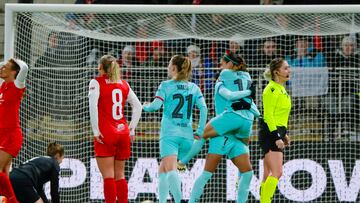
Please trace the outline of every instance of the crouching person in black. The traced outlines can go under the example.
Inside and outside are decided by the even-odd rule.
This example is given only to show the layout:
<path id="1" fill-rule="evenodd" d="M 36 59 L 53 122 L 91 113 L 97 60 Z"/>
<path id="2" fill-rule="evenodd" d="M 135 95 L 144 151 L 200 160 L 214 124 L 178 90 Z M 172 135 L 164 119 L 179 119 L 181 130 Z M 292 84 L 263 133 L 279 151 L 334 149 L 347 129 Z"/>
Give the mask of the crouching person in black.
<path id="1" fill-rule="evenodd" d="M 10 178 L 16 197 L 20 203 L 47 203 L 49 202 L 47 198 L 43 189 L 46 182 L 50 181 L 51 189 L 51 195 L 52 203 L 60 203 L 59 186 L 59 179 L 60 167 L 59 165 L 62 161 L 64 157 L 64 148 L 59 144 L 55 142 L 48 143 L 47 152 L 47 156 L 41 156 L 33 158 L 20 165 L 18 168 L 13 168 L 10 174 Z"/>

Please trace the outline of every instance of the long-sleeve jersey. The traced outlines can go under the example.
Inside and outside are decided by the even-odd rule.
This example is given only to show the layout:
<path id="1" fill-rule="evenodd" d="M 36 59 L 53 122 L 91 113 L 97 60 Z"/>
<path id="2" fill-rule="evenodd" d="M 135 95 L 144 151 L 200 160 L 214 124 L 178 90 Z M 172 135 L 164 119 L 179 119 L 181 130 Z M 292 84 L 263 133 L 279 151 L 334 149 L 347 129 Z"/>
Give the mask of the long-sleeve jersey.
<path id="1" fill-rule="evenodd" d="M 140 102 L 135 94 L 130 87 L 127 82 L 123 80 L 118 83 L 110 83 L 107 76 L 100 76 L 95 79 L 91 80 L 89 86 L 89 103 L 91 124 L 94 135 L 99 135 L 102 133 L 115 133 L 120 132 L 121 128 L 118 126 L 127 125 L 126 120 L 123 114 L 124 110 L 125 103 L 127 102 L 131 105 L 132 109 L 132 115 L 129 127 L 132 130 L 129 135 L 133 135 L 136 133 L 134 131 L 139 121 L 141 115 L 142 107 Z"/>
<path id="2" fill-rule="evenodd" d="M 36 157 L 22 164 L 17 168 L 15 168 L 11 171 L 23 173 L 32 181 L 34 187 L 45 202 L 47 202 L 47 200 L 44 192 L 43 187 L 46 182 L 50 181 L 51 194 L 51 198 L 53 203 L 60 203 L 59 188 L 59 177 L 60 169 L 59 165 L 55 159 L 51 157 L 47 156 L 42 156 L 40 157 Z"/>
<path id="3" fill-rule="evenodd" d="M 144 106 L 144 111 L 152 112 L 160 109 L 163 104 L 164 106 L 163 114 L 161 124 L 161 130 L 160 135 L 161 137 L 165 135 L 177 136 L 189 138 L 193 138 L 192 123 L 192 111 L 195 104 L 200 111 L 200 115 L 199 124 L 196 133 L 201 136 L 203 133 L 207 118 L 207 109 L 204 98 L 198 86 L 192 82 L 182 81 L 168 80 L 161 83 L 156 93 L 155 100 L 151 103 Z"/>
<path id="4" fill-rule="evenodd" d="M 237 114 L 248 120 L 252 120 L 260 115 L 260 113 L 257 108 L 256 104 L 254 103 L 250 97 L 246 97 L 251 93 L 249 89 L 252 81 L 249 73 L 242 71 L 233 71 L 228 69 L 224 69 L 220 74 L 219 81 L 216 86 L 215 91 L 220 93 L 220 89 L 222 85 L 226 87 L 229 91 L 234 92 L 241 91 L 239 93 L 235 93 L 230 96 L 228 92 L 228 96 L 229 99 L 225 99 L 220 102 L 222 107 L 228 110 L 228 111 L 232 111 L 231 105 L 235 101 L 241 98 L 247 102 L 251 104 L 250 110 L 241 110 L 233 111 Z M 249 90 L 248 95 L 244 96 L 241 92 L 245 90 Z M 225 96 L 223 92 L 223 97 Z M 238 98 L 235 96 L 239 96 Z"/>
<path id="5" fill-rule="evenodd" d="M 291 99 L 283 86 L 271 80 L 268 85 L 264 89 L 262 97 L 264 112 L 264 120 L 268 127 L 270 132 L 276 130 L 278 126 L 283 126 L 287 128 L 288 124 L 288 120 L 291 109 Z"/>

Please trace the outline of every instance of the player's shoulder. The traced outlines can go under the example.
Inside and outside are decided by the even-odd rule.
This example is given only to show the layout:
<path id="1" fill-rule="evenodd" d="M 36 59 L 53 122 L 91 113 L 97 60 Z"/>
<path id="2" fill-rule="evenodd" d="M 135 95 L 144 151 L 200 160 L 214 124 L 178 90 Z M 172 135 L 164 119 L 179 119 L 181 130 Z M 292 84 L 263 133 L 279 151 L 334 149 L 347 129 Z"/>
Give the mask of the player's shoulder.
<path id="1" fill-rule="evenodd" d="M 219 78 L 223 80 L 234 76 L 234 71 L 233 71 L 229 69 L 223 69 L 220 73 L 220 74 Z"/>
<path id="2" fill-rule="evenodd" d="M 275 82 L 271 81 L 270 81 L 266 86 L 263 92 L 265 94 L 278 94 L 280 92 L 280 88 L 279 87 Z"/>

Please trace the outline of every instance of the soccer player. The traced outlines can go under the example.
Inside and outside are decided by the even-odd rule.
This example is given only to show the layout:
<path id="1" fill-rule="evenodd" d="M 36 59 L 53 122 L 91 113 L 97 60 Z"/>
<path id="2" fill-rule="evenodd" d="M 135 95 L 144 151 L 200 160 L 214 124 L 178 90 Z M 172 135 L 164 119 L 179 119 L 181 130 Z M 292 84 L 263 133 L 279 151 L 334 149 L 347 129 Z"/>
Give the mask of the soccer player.
<path id="1" fill-rule="evenodd" d="M 64 157 L 64 148 L 59 144 L 55 142 L 48 143 L 47 152 L 47 156 L 42 156 L 33 158 L 24 163 L 17 168 L 13 169 L 10 174 L 10 179 L 15 192 L 16 196 L 20 203 L 30 202 L 33 203 L 47 203 L 49 202 L 46 196 L 43 188 L 46 182 L 50 181 L 51 195 L 51 202 L 56 203 L 60 203 L 59 186 L 59 179 L 60 167 L 59 165 L 62 161 Z"/>
<path id="2" fill-rule="evenodd" d="M 255 97 L 255 91 L 254 86 L 251 86 L 251 80 L 250 76 L 246 71 L 245 61 L 241 57 L 228 52 L 223 58 L 221 64 L 223 68 L 218 81 L 215 87 L 215 96 L 214 94 L 216 117 L 210 121 L 210 122 L 221 136 L 214 137 L 210 139 L 209 150 L 206 159 L 204 171 L 195 182 L 192 191 L 189 203 L 198 202 L 205 186 L 215 171 L 223 155 L 227 155 L 232 161 L 239 171 L 239 180 L 237 202 L 242 203 L 246 202 L 248 198 L 249 187 L 253 174 L 252 166 L 250 162 L 248 144 L 250 134 L 251 136 L 252 124 L 255 116 L 259 116 L 257 108 L 255 104 L 252 105 L 249 103 L 247 108 L 235 110 L 232 104 L 246 98 L 252 100 L 249 96 Z M 241 125 L 232 132 L 228 133 L 226 128 L 233 128 L 231 122 Z M 235 111 L 248 111 L 252 108 L 253 113 L 247 114 L 249 112 L 241 113 Z M 241 118 L 236 118 L 238 114 Z"/>
<path id="3" fill-rule="evenodd" d="M 17 156 L 20 150 L 22 143 L 22 134 L 19 117 L 19 111 L 20 105 L 25 89 L 25 82 L 28 70 L 27 64 L 21 60 L 12 58 L 6 62 L 0 64 L 0 70 L 0 180 L 2 180 L 0 186 L 0 194 L 1 194 L 7 197 L 10 203 L 17 201 L 10 183 L 8 176 L 13 157 Z"/>
<path id="4" fill-rule="evenodd" d="M 116 58 L 110 55 L 105 55 L 101 57 L 98 70 L 101 75 L 90 81 L 89 90 L 89 103 L 91 124 L 94 135 L 94 145 L 96 160 L 100 171 L 104 180 L 104 194 L 106 203 L 116 203 L 116 196 L 120 203 L 128 203 L 128 186 L 125 177 L 125 163 L 130 157 L 130 144 L 135 135 L 135 130 L 141 115 L 142 107 L 140 102 L 135 94 L 126 81 L 121 79 L 120 74 L 120 69 L 116 61 Z M 124 108 L 126 101 L 132 106 L 132 117 L 129 126 L 124 115 Z"/>
<path id="5" fill-rule="evenodd" d="M 264 118 L 259 121 L 259 144 L 262 149 L 264 158 L 264 167 L 263 178 L 260 190 L 260 203 L 270 203 L 276 189 L 278 181 L 282 174 L 283 152 L 284 147 L 290 144 L 290 140 L 287 133 L 288 120 L 291 108 L 291 99 L 285 89 L 284 85 L 290 78 L 291 70 L 287 61 L 281 58 L 274 58 L 264 72 L 264 78 L 269 81 L 263 92 L 262 97 L 264 112 Z"/>
<path id="6" fill-rule="evenodd" d="M 159 109 L 164 105 L 160 134 L 160 153 L 161 159 L 159 171 L 159 203 L 165 203 L 170 189 L 176 203 L 180 203 L 182 197 L 181 186 L 181 182 L 176 170 L 177 158 L 181 158 L 187 154 L 192 145 L 194 138 L 198 139 L 202 136 L 207 117 L 207 107 L 203 96 L 198 86 L 193 83 L 188 81 L 191 74 L 191 63 L 189 58 L 178 55 L 174 55 L 170 60 L 168 68 L 168 73 L 171 79 L 161 83 L 156 93 L 155 98 L 152 103 L 144 103 L 144 111 L 151 112 Z M 200 115 L 198 127 L 194 135 L 193 133 L 192 124 L 192 111 L 195 104 L 200 111 Z"/>

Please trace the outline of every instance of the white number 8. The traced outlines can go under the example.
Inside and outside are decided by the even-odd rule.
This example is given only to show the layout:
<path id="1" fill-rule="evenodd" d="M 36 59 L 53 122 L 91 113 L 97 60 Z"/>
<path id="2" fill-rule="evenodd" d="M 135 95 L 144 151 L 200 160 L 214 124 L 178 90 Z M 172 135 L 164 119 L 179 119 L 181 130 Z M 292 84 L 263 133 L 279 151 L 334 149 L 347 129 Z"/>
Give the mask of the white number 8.
<path id="1" fill-rule="evenodd" d="M 112 115 L 115 120 L 119 120 L 123 117 L 122 110 L 122 94 L 121 90 L 117 89 L 114 89 L 112 92 L 112 100 L 113 104 L 112 109 Z"/>

